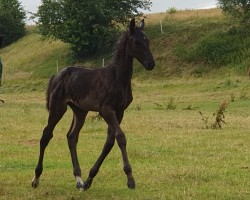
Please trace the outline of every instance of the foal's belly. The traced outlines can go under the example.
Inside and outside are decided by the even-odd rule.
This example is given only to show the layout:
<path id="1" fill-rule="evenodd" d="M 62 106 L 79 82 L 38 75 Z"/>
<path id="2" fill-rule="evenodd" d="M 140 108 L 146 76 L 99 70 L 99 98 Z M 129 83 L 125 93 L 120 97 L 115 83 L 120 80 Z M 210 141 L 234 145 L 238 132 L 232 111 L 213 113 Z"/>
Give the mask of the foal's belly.
<path id="1" fill-rule="evenodd" d="M 100 112 L 101 108 L 101 107 L 98 102 L 92 99 L 90 99 L 87 97 L 85 98 L 80 100 L 76 102 L 74 102 L 75 105 L 80 108 L 87 111 L 93 111 Z"/>

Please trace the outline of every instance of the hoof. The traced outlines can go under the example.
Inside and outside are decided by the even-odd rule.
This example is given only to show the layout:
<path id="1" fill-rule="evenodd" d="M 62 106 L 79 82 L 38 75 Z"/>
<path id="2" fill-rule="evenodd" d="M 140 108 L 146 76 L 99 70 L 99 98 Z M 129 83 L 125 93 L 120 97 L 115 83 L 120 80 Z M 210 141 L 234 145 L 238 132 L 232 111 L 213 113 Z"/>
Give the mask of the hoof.
<path id="1" fill-rule="evenodd" d="M 83 188 L 85 191 L 89 189 L 91 187 L 92 181 L 94 179 L 87 179 L 84 184 Z"/>
<path id="2" fill-rule="evenodd" d="M 135 190 L 135 182 L 133 178 L 132 180 L 128 181 L 128 183 L 127 184 L 129 189 Z"/>
<path id="3" fill-rule="evenodd" d="M 76 188 L 80 190 L 83 190 L 83 182 L 80 176 L 76 176 Z"/>
<path id="4" fill-rule="evenodd" d="M 77 189 L 82 190 L 83 190 L 83 184 L 79 182 L 77 182 L 76 187 Z"/>
<path id="5" fill-rule="evenodd" d="M 35 176 L 32 181 L 32 186 L 33 188 L 37 188 L 39 184 L 39 178 L 38 180 Z"/>

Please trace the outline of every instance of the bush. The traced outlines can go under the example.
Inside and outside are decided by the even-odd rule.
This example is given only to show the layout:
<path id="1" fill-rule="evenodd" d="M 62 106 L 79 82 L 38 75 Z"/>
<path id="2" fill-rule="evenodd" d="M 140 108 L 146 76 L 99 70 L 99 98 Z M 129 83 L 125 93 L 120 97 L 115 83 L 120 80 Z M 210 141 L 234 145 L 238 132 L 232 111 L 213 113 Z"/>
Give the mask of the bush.
<path id="1" fill-rule="evenodd" d="M 168 9 L 167 12 L 169 14 L 175 14 L 177 11 L 178 10 L 174 7 L 172 7 Z"/>
<path id="2" fill-rule="evenodd" d="M 250 44 L 250 40 L 244 40 L 241 35 L 242 34 L 233 34 L 222 32 L 221 33 L 217 33 L 215 34 L 202 39 L 198 44 L 195 50 L 197 53 L 197 59 L 201 59 L 202 60 L 206 63 L 214 65 L 219 66 L 227 65 L 231 63 L 235 63 L 235 64 L 239 63 L 243 60 L 249 56 L 248 53 L 247 48 L 248 50 Z"/>
<path id="3" fill-rule="evenodd" d="M 231 64 L 236 64 L 240 63 L 244 60 L 250 56 L 250 38 L 247 33 L 243 30 L 233 28 L 228 31 L 224 32 L 219 31 L 201 38 L 190 48 L 185 47 L 181 46 L 176 48 L 175 51 L 176 55 L 182 59 L 189 62 L 203 62 L 212 65 L 216 67 L 225 66 Z"/>

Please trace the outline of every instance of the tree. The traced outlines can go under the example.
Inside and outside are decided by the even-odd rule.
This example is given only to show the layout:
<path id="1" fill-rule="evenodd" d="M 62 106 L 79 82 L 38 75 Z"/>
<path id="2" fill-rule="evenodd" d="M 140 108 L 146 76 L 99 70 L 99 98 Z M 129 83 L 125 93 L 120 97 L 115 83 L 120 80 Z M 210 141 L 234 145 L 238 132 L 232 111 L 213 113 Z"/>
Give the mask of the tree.
<path id="1" fill-rule="evenodd" d="M 250 23 L 250 0 L 219 0 L 219 4 L 223 11 L 229 15 L 233 17 L 234 21 L 235 20 L 245 27 L 249 27 Z"/>
<path id="2" fill-rule="evenodd" d="M 26 14 L 23 8 L 18 0 L 0 0 L 0 37 L 3 37 L 3 45 L 8 45 L 19 39 L 25 35 L 25 23 L 24 21 L 26 17 Z"/>
<path id="3" fill-rule="evenodd" d="M 59 39 L 60 40 L 71 45 L 71 48 L 77 57 L 81 57 L 94 54 L 100 46 L 106 46 L 112 44 L 116 37 L 120 25 L 124 24 L 131 17 L 142 14 L 138 9 L 149 9 L 151 5 L 150 0 L 123 0 L 121 1 L 113 0 L 43 0 L 41 6 L 39 6 L 38 11 L 35 16 L 37 19 L 38 29 L 41 35 L 45 38 Z"/>

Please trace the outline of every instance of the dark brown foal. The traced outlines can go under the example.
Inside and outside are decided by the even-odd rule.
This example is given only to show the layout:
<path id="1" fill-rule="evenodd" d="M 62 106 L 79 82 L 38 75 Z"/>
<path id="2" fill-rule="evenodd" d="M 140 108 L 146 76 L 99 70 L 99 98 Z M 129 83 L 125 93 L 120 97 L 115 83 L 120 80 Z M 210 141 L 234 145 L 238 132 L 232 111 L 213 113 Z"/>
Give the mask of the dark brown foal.
<path id="1" fill-rule="evenodd" d="M 68 67 L 64 69 L 58 74 L 52 77 L 49 83 L 47 91 L 47 107 L 49 114 L 48 123 L 44 130 L 40 143 L 40 151 L 39 160 L 35 172 L 35 176 L 32 181 L 32 185 L 35 189 L 39 183 L 39 178 L 43 170 L 43 164 L 44 152 L 50 140 L 53 136 L 53 131 L 56 125 L 60 120 L 66 111 L 68 105 L 73 111 L 73 118 L 70 129 L 67 134 L 68 144 L 71 155 L 73 167 L 73 172 L 76 179 L 77 188 L 86 190 L 91 187 L 92 182 L 104 160 L 111 150 L 116 140 L 121 151 L 124 167 L 124 171 L 127 176 L 127 184 L 130 189 L 135 189 L 135 181 L 132 174 L 132 169 L 127 155 L 126 144 L 127 144 L 125 135 L 120 126 L 123 117 L 124 111 L 133 100 L 131 86 L 131 79 L 133 71 L 133 58 L 135 58 L 143 65 L 146 70 L 153 70 L 155 63 L 149 47 L 149 40 L 143 31 L 144 25 L 144 20 L 142 20 L 139 27 L 135 26 L 134 18 L 130 23 L 129 29 L 122 35 L 119 41 L 116 53 L 111 64 L 105 67 L 96 69 L 90 69 L 79 67 Z M 104 119 L 108 126 L 107 137 L 106 142 L 100 155 L 96 162 L 90 171 L 87 180 L 83 182 L 81 176 L 81 171 L 78 160 L 76 146 L 78 141 L 79 133 L 84 123 L 86 116 L 89 111 L 93 111 L 98 112 Z"/>

